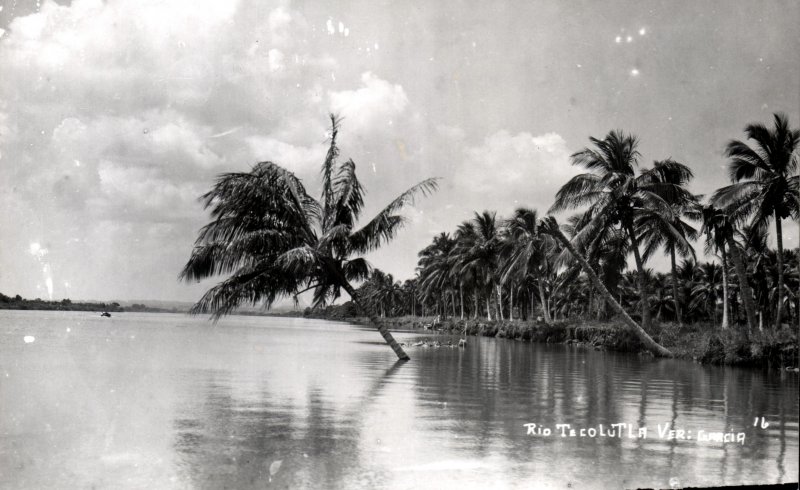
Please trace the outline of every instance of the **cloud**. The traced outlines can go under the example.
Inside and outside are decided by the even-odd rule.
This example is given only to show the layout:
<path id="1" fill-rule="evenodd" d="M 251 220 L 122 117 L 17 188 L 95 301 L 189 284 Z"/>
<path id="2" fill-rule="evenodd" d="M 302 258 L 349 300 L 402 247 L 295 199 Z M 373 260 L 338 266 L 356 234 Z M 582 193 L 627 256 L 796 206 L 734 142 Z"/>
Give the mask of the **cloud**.
<path id="1" fill-rule="evenodd" d="M 487 137 L 481 145 L 465 147 L 463 163 L 454 171 L 455 191 L 476 197 L 471 202 L 484 202 L 503 212 L 508 212 L 517 205 L 533 206 L 544 212 L 551 204 L 556 190 L 578 171 L 571 166 L 566 141 L 558 134 L 552 132 L 535 136 L 525 132 L 514 134 L 501 130 Z M 451 138 L 461 138 L 462 134 L 450 128 Z"/>
<path id="2" fill-rule="evenodd" d="M 394 118 L 403 113 L 410 102 L 402 86 L 387 81 L 379 78 L 370 72 L 366 72 L 361 75 L 362 87 L 355 90 L 335 91 L 329 93 L 331 110 L 347 120 L 348 127 L 358 132 L 373 130 L 394 124 Z"/>
<path id="3" fill-rule="evenodd" d="M 337 101 L 351 100 L 350 109 L 366 111 L 369 102 L 391 102 L 387 114 L 394 114 L 408 102 L 402 89 L 371 75 L 362 76 L 362 86 L 334 93 L 324 83 L 338 64 L 332 53 L 312 48 L 307 41 L 314 33 L 303 16 L 280 2 L 275 4 L 205 1 L 120 0 L 113 2 L 76 0 L 66 7 L 46 0 L 35 14 L 14 18 L 0 40 L 0 63 L 4 68 L 0 83 L 0 163 L 5 177 L 0 184 L 0 230 L 15 230 L 0 252 L 0 291 L 11 287 L 22 294 L 34 295 L 39 266 L 26 251 L 30 242 L 48 243 L 55 284 L 69 282 L 76 297 L 185 295 L 186 286 L 177 284 L 174 277 L 191 249 L 196 231 L 205 219 L 197 199 L 221 171 L 245 170 L 259 160 L 270 159 L 296 170 L 300 176 L 316 177 L 316 167 L 324 156 L 326 117 L 332 103 L 328 93 L 339 94 Z M 120 264 L 120 256 L 133 263 L 151 264 L 152 279 L 135 279 L 136 270 Z M 96 273 L 104 277 L 102 282 L 87 279 Z M 371 112 L 363 116 L 365 121 L 378 116 Z"/>
<path id="4" fill-rule="evenodd" d="M 366 218 L 421 178 L 444 176 L 441 192 L 408 210 L 409 224 L 401 239 L 381 250 L 378 262 L 400 277 L 411 275 L 418 251 L 434 232 L 451 229 L 476 207 L 487 206 L 506 214 L 516 203 L 547 208 L 555 186 L 570 172 L 564 141 L 559 135 L 497 132 L 475 145 L 475 128 L 441 127 L 413 97 L 421 95 L 374 68 L 355 48 L 361 31 L 331 20 L 335 36 L 327 35 L 326 17 L 307 18 L 284 2 L 249 2 L 125 0 L 76 0 L 66 7 L 45 0 L 37 13 L 13 19 L 0 40 L 0 160 L 0 228 L 4 240 L 0 252 L 0 291 L 36 295 L 42 267 L 27 250 L 32 242 L 47 248 L 55 298 L 68 294 L 78 298 L 197 298 L 207 285 L 182 285 L 174 279 L 190 252 L 198 229 L 208 220 L 197 200 L 220 172 L 244 171 L 258 161 L 271 160 L 295 172 L 316 196 L 320 164 L 326 155 L 329 111 L 342 115 L 341 157 L 354 159 L 368 193 L 364 213 Z M 388 53 L 391 45 L 382 41 L 380 53 Z"/>

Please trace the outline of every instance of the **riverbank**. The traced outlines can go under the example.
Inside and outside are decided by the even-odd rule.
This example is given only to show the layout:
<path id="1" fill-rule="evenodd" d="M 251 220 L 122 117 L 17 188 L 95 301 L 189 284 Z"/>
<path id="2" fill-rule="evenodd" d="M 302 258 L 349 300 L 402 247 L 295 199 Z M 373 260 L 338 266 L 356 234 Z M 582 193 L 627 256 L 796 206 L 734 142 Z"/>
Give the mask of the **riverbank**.
<path id="1" fill-rule="evenodd" d="M 477 319 L 447 319 L 434 326 L 434 317 L 419 317 L 405 316 L 380 319 L 388 328 L 395 331 L 410 330 L 428 332 L 432 335 L 448 334 L 504 338 L 523 342 L 562 343 L 577 347 L 636 353 L 650 355 L 635 336 L 619 321 L 572 320 L 558 321 L 550 325 L 543 322 L 514 320 L 504 321 Z M 796 333 L 787 327 L 777 332 L 768 330 L 754 332 L 749 338 L 736 329 L 723 329 L 706 324 L 655 323 L 650 329 L 649 333 L 655 341 L 667 348 L 678 358 L 683 358 L 706 364 L 763 367 L 773 369 L 796 369 L 798 365 L 798 343 Z M 345 319 L 354 323 L 369 325 L 370 319 L 363 317 Z"/>

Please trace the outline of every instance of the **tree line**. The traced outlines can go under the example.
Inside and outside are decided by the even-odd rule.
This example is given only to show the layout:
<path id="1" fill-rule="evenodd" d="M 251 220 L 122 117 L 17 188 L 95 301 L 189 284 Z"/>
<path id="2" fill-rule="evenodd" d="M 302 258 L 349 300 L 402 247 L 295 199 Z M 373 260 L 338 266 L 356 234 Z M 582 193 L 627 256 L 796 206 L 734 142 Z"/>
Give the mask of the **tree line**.
<path id="1" fill-rule="evenodd" d="M 551 214 L 540 218 L 538 210 L 521 208 L 505 219 L 488 210 L 459 225 L 455 232 L 439 234 L 419 255 L 418 276 L 402 285 L 371 267 L 363 257 L 394 237 L 406 221 L 400 211 L 417 197 L 437 191 L 437 179 L 426 179 L 403 192 L 374 217 L 362 225 L 363 193 L 353 160 L 341 161 L 337 144 L 338 120 L 331 114 L 331 143 L 321 168 L 322 190 L 319 199 L 312 198 L 295 174 L 270 161 L 259 162 L 248 172 L 224 173 L 201 199 L 213 218 L 200 232 L 190 257 L 178 278 L 191 282 L 223 274 L 226 278 L 206 292 L 191 311 L 219 317 L 246 303 L 271 306 L 277 298 L 312 291 L 314 307 L 333 303 L 345 290 L 361 313 L 370 316 L 379 332 L 401 360 L 410 359 L 376 315 L 410 314 L 471 315 L 504 320 L 540 312 L 546 322 L 574 315 L 597 317 L 616 313 L 649 350 L 659 355 L 672 355 L 647 334 L 652 317 L 686 319 L 716 317 L 717 305 L 722 302 L 722 325 L 726 327 L 745 318 L 748 333 L 767 320 L 777 328 L 798 312 L 796 254 L 783 251 L 782 220 L 798 217 L 798 130 L 790 129 L 787 117 L 776 113 L 773 129 L 754 122 L 744 129 L 752 145 L 734 139 L 726 146 L 731 184 L 719 189 L 708 200 L 687 190 L 693 174 L 688 166 L 670 159 L 654 162 L 652 168 L 639 167 L 638 138 L 613 130 L 602 139 L 590 138 L 592 145 L 572 155 L 572 163 L 586 170 L 563 185 L 548 213 L 577 211 L 562 227 Z M 707 252 L 720 256 L 721 265 L 697 263 L 692 242 L 703 237 Z M 670 254 L 671 272 L 658 276 L 645 266 L 659 252 Z M 778 246 L 774 253 L 765 245 L 769 224 L 775 225 Z M 625 272 L 628 256 L 634 257 L 635 271 Z M 681 282 L 679 272 L 692 278 Z"/>
<path id="2" fill-rule="evenodd" d="M 571 156 L 572 164 L 586 170 L 561 186 L 548 213 L 578 210 L 560 227 L 577 252 L 573 255 L 552 234 L 544 233 L 538 210 L 522 207 L 502 218 L 493 211 L 476 212 L 453 231 L 440 233 L 420 252 L 416 277 L 400 282 L 377 268 L 359 290 L 381 316 L 414 315 L 505 320 L 537 318 L 548 323 L 567 318 L 607 319 L 615 314 L 612 298 L 647 329 L 651 319 L 678 322 L 709 322 L 724 329 L 740 325 L 748 332 L 800 321 L 800 279 L 797 250 L 783 250 L 782 221 L 798 217 L 798 130 L 790 128 L 787 117 L 776 113 L 772 129 L 754 122 L 744 129 L 750 144 L 734 139 L 726 146 L 730 183 L 707 197 L 691 193 L 688 188 L 694 176 L 691 167 L 671 159 L 656 161 L 649 167 L 640 167 L 637 137 L 614 130 Z M 670 270 L 664 274 L 647 267 L 659 253 L 669 257 Z M 582 256 L 605 288 L 607 295 L 594 285 L 578 258 Z M 698 247 L 717 260 L 704 262 L 698 259 Z M 769 228 L 774 227 L 777 247 L 769 248 Z M 633 258 L 633 270 L 627 268 L 629 256 Z"/>

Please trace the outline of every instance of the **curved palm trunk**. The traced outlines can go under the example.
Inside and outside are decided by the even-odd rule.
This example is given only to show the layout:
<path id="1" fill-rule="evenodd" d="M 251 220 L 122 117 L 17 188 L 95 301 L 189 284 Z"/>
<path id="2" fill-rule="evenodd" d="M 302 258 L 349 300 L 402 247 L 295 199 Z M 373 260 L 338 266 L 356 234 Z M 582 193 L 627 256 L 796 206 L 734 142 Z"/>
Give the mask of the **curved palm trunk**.
<path id="1" fill-rule="evenodd" d="M 682 326 L 682 318 L 679 298 L 678 293 L 678 281 L 677 274 L 676 259 L 674 245 L 670 246 L 671 258 L 671 264 L 672 282 L 673 298 L 674 302 L 676 319 L 679 326 Z"/>
<path id="2" fill-rule="evenodd" d="M 405 361 L 411 360 L 410 358 L 396 341 L 386 327 L 377 317 L 372 309 L 365 306 L 362 302 L 358 294 L 350 284 L 346 280 L 342 286 L 349 295 L 361 312 L 369 317 L 371 322 L 376 325 L 379 332 L 388 345 L 390 346 L 400 360 Z"/>
<path id="3" fill-rule="evenodd" d="M 642 324 L 643 328 L 648 328 L 650 324 L 650 316 L 647 289 L 646 273 L 644 269 L 644 264 L 639 251 L 638 244 L 632 225 L 628 225 L 627 229 L 631 243 L 638 272 L 638 281 L 641 303 Z"/>
<path id="4" fill-rule="evenodd" d="M 722 251 L 722 270 L 723 292 L 723 314 L 721 328 L 725 331 L 729 326 L 729 302 L 730 304 L 729 296 L 728 277 L 727 273 L 728 265 L 727 256 L 724 248 Z"/>
<path id="5" fill-rule="evenodd" d="M 647 349 L 656 355 L 666 357 L 672 357 L 672 353 L 668 350 L 653 340 L 645 330 L 635 322 L 609 292 L 584 257 L 578 253 L 571 243 L 558 228 L 548 230 L 549 233 L 560 242 L 581 265 L 584 271 L 589 277 L 593 284 L 611 306 L 622 316 L 625 323 L 636 335 Z"/>
<path id="6" fill-rule="evenodd" d="M 777 247 L 777 257 L 778 279 L 776 292 L 777 302 L 775 329 L 780 329 L 782 320 L 783 302 L 782 300 L 784 292 L 783 290 L 784 286 L 783 254 L 782 235 L 782 226 L 781 219 L 776 210 L 774 215 L 775 219 Z"/>
<path id="7" fill-rule="evenodd" d="M 728 243 L 731 255 L 739 282 L 742 300 L 747 318 L 749 332 L 753 332 L 756 325 L 755 305 L 754 304 L 752 291 L 747 278 L 745 265 L 741 253 L 737 245 L 732 238 L 728 238 Z"/>

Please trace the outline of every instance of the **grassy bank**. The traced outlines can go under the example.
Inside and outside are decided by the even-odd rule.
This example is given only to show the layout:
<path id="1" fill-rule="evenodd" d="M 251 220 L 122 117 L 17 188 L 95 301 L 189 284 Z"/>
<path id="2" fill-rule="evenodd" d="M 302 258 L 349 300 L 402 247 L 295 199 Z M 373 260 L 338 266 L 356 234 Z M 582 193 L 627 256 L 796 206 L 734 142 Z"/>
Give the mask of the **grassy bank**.
<path id="1" fill-rule="evenodd" d="M 737 329 L 721 329 L 708 324 L 687 324 L 680 326 L 674 323 L 658 323 L 653 325 L 648 333 L 659 343 L 669 349 L 679 358 L 690 359 L 701 363 L 765 367 L 773 369 L 798 368 L 798 343 L 796 333 L 787 328 L 776 332 L 769 330 L 753 333 L 749 338 Z M 442 333 L 503 338 L 526 342 L 561 343 L 587 348 L 647 354 L 640 342 L 620 321 L 591 321 L 579 320 L 559 321 L 549 325 L 543 322 L 527 321 L 490 321 L 478 319 L 459 320 L 448 319 L 441 322 L 434 330 L 430 330 L 431 335 Z M 424 326 L 433 324 L 433 317 L 420 317 L 404 316 L 381 319 L 392 330 L 413 330 L 426 331 Z M 357 317 L 346 320 L 361 324 L 369 324 L 369 318 Z"/>

